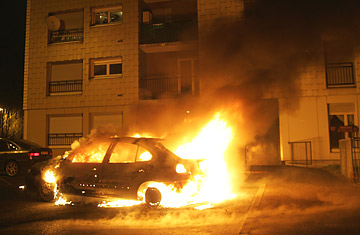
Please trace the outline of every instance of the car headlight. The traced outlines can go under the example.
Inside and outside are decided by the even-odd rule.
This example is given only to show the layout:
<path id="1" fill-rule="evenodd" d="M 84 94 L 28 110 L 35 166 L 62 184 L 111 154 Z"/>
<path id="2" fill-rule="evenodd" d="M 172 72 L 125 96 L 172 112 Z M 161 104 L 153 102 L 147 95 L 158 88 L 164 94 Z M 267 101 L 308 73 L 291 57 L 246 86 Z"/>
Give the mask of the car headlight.
<path id="1" fill-rule="evenodd" d="M 176 172 L 179 173 L 186 173 L 187 171 L 183 164 L 177 164 L 176 167 Z"/>

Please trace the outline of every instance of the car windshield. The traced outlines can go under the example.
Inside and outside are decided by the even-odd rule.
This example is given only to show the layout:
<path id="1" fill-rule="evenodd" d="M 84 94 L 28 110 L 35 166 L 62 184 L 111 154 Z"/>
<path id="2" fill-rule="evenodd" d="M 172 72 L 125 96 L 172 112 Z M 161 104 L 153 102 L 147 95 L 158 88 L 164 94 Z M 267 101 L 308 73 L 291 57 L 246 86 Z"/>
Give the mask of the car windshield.
<path id="1" fill-rule="evenodd" d="M 24 140 L 15 140 L 17 141 L 13 141 L 22 148 L 24 149 L 37 148 L 43 148 L 43 147 L 37 144 L 30 141 Z"/>

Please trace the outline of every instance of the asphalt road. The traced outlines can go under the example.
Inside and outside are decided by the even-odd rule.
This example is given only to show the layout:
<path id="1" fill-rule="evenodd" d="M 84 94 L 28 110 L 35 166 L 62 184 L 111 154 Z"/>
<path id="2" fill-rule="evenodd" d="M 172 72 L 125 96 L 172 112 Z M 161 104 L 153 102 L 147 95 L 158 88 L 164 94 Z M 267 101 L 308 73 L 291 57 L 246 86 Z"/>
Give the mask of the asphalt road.
<path id="1" fill-rule="evenodd" d="M 360 191 L 359 187 L 340 177 L 334 176 L 325 170 L 278 166 L 274 167 L 257 168 L 247 179 L 240 190 L 241 192 L 237 199 L 220 204 L 213 208 L 198 211 L 192 208 L 152 208 L 142 205 L 126 208 L 99 208 L 95 206 L 84 205 L 70 206 L 56 206 L 52 203 L 38 202 L 17 187 L 23 183 L 23 178 L 11 178 L 4 176 L 0 176 L 0 234 L 360 234 Z"/>

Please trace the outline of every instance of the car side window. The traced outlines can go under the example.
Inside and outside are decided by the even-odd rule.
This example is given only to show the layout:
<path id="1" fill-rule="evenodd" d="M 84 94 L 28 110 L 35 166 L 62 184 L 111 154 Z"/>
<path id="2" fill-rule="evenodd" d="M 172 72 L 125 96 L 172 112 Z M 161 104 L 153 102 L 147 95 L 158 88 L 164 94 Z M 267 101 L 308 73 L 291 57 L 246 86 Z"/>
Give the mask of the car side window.
<path id="1" fill-rule="evenodd" d="M 91 143 L 84 147 L 80 146 L 78 150 L 74 153 L 72 161 L 74 163 L 102 163 L 103 160 L 108 149 L 110 145 L 110 142 L 94 142 L 96 143 Z"/>
<path id="2" fill-rule="evenodd" d="M 0 150 L 1 152 L 8 151 L 9 151 L 8 145 L 7 145 L 6 141 L 2 140 L 0 140 Z"/>
<path id="3" fill-rule="evenodd" d="M 139 162 L 148 161 L 152 159 L 152 154 L 146 149 L 140 146 L 139 147 L 137 151 L 136 162 Z"/>
<path id="4" fill-rule="evenodd" d="M 123 143 L 119 142 L 114 149 L 111 156 L 110 155 L 109 163 L 131 163 L 135 162 L 138 146 L 138 145 L 127 143 Z"/>
<path id="5" fill-rule="evenodd" d="M 12 151 L 16 151 L 20 150 L 20 147 L 17 145 L 9 141 L 8 142 L 8 146 L 11 152 Z"/>

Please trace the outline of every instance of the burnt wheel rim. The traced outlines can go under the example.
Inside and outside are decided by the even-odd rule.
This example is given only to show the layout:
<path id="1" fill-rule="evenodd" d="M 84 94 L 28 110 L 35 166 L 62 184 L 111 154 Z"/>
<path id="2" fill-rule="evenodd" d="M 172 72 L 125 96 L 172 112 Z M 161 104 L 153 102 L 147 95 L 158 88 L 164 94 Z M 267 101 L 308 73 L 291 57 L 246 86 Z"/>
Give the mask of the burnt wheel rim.
<path id="1" fill-rule="evenodd" d="M 12 162 L 7 163 L 6 167 L 6 171 L 7 175 L 12 176 L 14 176 L 18 174 L 19 168 L 18 164 L 16 162 L 10 161 Z"/>
<path id="2" fill-rule="evenodd" d="M 161 200 L 161 195 L 160 191 L 156 188 L 152 187 L 150 187 L 146 190 L 145 195 L 145 202 L 150 205 L 159 205 Z"/>
<path id="3" fill-rule="evenodd" d="M 48 183 L 47 183 L 43 181 L 40 187 L 40 190 L 39 191 L 42 197 L 43 196 L 45 198 L 51 197 L 53 196 L 54 188 L 52 184 Z"/>

